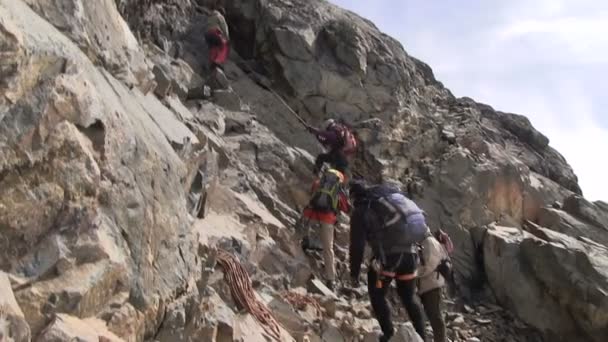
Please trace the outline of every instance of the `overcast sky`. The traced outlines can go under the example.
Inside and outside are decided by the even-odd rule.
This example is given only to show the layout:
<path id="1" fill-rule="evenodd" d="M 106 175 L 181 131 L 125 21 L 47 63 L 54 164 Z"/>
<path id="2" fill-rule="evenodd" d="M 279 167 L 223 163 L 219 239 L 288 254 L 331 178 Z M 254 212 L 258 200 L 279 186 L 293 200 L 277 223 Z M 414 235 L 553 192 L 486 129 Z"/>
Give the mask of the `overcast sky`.
<path id="1" fill-rule="evenodd" d="M 608 40 L 608 0 L 363 0 L 329 0 L 373 21 L 382 31 L 400 40 L 408 53 L 428 63 L 433 69 L 436 77 L 458 97 L 468 96 L 502 111 L 526 115 L 538 130 L 549 137 L 551 145 L 563 154 L 574 169 L 587 199 L 608 201 L 608 144 Z"/>

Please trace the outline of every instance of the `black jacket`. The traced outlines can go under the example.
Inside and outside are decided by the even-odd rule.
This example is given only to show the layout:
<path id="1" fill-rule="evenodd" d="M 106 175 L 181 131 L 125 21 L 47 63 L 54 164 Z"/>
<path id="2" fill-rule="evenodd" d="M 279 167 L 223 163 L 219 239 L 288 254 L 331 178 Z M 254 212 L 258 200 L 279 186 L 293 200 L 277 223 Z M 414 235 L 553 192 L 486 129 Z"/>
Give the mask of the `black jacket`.
<path id="1" fill-rule="evenodd" d="M 318 173 L 324 163 L 328 163 L 333 168 L 343 173 L 347 173 L 349 164 L 348 161 L 344 155 L 340 150 L 331 150 L 330 152 L 324 153 L 319 154 L 315 162 L 314 173 Z"/>
<path id="2" fill-rule="evenodd" d="M 355 201 L 354 208 L 351 218 L 349 255 L 350 257 L 350 273 L 352 278 L 358 278 L 363 260 L 366 242 L 368 242 L 373 251 L 375 257 L 380 257 L 382 254 L 387 255 L 403 253 L 415 253 L 415 245 L 407 241 L 407 237 L 401 229 L 393 229 L 385 230 L 383 220 L 370 208 L 369 203 Z"/>

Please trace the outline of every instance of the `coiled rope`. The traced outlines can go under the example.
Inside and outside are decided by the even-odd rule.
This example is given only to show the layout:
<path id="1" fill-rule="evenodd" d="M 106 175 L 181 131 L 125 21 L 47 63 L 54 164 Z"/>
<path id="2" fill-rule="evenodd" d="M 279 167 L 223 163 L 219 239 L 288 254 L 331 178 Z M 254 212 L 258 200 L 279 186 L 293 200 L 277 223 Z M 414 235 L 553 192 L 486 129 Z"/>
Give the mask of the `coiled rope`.
<path id="1" fill-rule="evenodd" d="M 281 333 L 280 325 L 265 304 L 259 301 L 256 296 L 249 276 L 247 272 L 238 260 L 229 252 L 219 249 L 217 255 L 217 261 L 224 270 L 224 276 L 230 288 L 233 297 L 238 305 L 244 308 L 260 322 L 266 333 L 277 341 L 280 341 Z"/>

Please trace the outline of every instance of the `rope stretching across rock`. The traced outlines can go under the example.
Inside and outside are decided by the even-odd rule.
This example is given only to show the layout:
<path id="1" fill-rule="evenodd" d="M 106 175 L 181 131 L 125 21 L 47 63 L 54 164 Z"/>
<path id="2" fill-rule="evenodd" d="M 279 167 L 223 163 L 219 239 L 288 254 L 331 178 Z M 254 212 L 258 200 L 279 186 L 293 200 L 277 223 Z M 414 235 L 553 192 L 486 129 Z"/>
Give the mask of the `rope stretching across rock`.
<path id="1" fill-rule="evenodd" d="M 281 297 L 297 309 L 303 309 L 307 305 L 311 306 L 320 314 L 322 313 L 322 309 L 318 302 L 313 298 L 309 296 L 303 295 L 293 292 L 284 292 Z"/>
<path id="2" fill-rule="evenodd" d="M 244 308 L 258 320 L 262 325 L 265 331 L 279 342 L 281 337 L 280 326 L 268 308 L 258 300 L 252 287 L 250 278 L 247 272 L 237 259 L 231 254 L 224 250 L 218 250 L 217 259 L 219 263 L 224 269 L 225 278 L 231 290 L 231 293 L 237 304 Z"/>

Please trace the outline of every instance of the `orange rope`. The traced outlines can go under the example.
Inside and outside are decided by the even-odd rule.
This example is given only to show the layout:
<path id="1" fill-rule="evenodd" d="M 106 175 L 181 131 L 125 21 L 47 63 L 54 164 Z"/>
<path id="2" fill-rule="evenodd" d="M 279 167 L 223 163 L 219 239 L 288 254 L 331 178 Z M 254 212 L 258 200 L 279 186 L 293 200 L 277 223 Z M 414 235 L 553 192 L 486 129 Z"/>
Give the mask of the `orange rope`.
<path id="1" fill-rule="evenodd" d="M 312 297 L 293 292 L 284 292 L 281 297 L 293 306 L 298 309 L 303 309 L 306 305 L 310 305 L 318 311 L 319 315 L 322 311 L 321 307 L 318 302 L 318 301 L 313 298 Z"/>
<path id="2" fill-rule="evenodd" d="M 224 269 L 224 276 L 231 290 L 231 293 L 237 304 L 244 308 L 259 321 L 266 332 L 272 337 L 279 341 L 281 336 L 280 325 L 276 320 L 266 305 L 260 302 L 257 298 L 253 289 L 250 278 L 247 272 L 237 259 L 231 254 L 224 250 L 218 250 L 217 259 L 219 263 Z"/>

